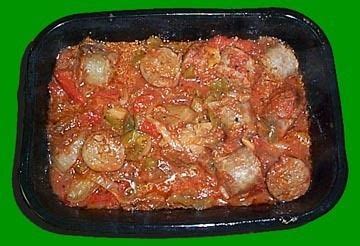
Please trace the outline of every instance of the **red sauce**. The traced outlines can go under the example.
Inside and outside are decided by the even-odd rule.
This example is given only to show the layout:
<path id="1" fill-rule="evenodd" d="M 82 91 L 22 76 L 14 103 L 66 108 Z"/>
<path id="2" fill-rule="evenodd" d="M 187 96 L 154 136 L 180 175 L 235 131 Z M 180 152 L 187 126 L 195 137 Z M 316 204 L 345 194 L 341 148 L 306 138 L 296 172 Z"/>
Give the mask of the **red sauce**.
<path id="1" fill-rule="evenodd" d="M 205 41 L 174 42 L 152 37 L 145 41 L 127 42 L 99 42 L 87 39 L 77 45 L 63 49 L 59 54 L 52 79 L 49 84 L 50 104 L 48 115 L 48 135 L 51 160 L 50 179 L 54 192 L 65 205 L 89 208 L 121 208 L 127 210 L 148 210 L 164 208 L 187 208 L 204 209 L 216 206 L 244 206 L 297 199 L 307 191 L 310 183 L 311 166 L 309 150 L 311 144 L 304 87 L 296 58 L 291 48 L 278 39 L 265 37 L 255 40 L 247 40 L 236 37 L 217 36 Z"/>

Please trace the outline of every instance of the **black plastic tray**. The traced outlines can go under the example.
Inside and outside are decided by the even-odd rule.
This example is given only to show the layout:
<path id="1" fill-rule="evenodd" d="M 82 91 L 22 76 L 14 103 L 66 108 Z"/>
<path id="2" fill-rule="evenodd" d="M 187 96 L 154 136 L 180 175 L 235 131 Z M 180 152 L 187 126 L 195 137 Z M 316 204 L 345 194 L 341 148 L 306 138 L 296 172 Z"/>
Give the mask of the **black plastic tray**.
<path id="1" fill-rule="evenodd" d="M 344 146 L 342 118 L 332 52 L 328 41 L 324 34 L 316 24 L 301 14 L 287 9 L 268 8 L 261 9 L 217 10 L 209 9 L 121 11 L 74 15 L 60 19 L 44 29 L 28 47 L 23 57 L 20 86 L 18 93 L 19 109 L 17 142 L 13 180 L 14 195 L 20 208 L 29 219 L 44 229 L 58 233 L 100 236 L 131 237 L 157 237 L 210 235 L 274 230 L 295 227 L 315 219 L 330 210 L 340 198 L 345 188 L 347 177 L 347 164 Z M 246 38 L 257 38 L 265 35 L 277 37 L 285 41 L 293 47 L 298 57 L 306 89 L 311 119 L 311 125 L 313 173 L 310 190 L 300 199 L 284 204 L 243 207 L 229 207 L 215 208 L 202 211 L 188 210 L 164 210 L 148 212 L 127 212 L 120 210 L 88 210 L 67 207 L 60 203 L 52 192 L 48 179 L 48 152 L 46 134 L 47 113 L 49 98 L 47 86 L 50 80 L 58 52 L 64 47 L 78 43 L 87 36 L 104 41 L 131 41 L 144 39 L 153 34 L 172 40 L 194 40 L 200 38 L 208 38 L 218 34 Z"/>

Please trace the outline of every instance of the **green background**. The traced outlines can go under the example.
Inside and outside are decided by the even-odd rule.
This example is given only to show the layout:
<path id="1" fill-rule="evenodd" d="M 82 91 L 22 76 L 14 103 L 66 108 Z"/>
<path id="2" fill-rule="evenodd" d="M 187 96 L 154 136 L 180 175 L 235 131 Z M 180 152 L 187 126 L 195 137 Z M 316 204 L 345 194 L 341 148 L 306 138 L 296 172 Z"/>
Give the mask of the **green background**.
<path id="1" fill-rule="evenodd" d="M 110 244 L 122 245 L 127 244 L 176 245 L 184 245 L 188 243 L 225 244 L 263 244 L 279 242 L 295 244 L 305 243 L 318 244 L 328 243 L 332 244 L 350 241 L 357 241 L 359 214 L 358 204 L 359 198 L 360 178 L 356 176 L 359 171 L 359 155 L 355 154 L 358 146 L 359 132 L 357 125 L 359 103 L 357 94 L 359 87 L 357 71 L 359 66 L 359 34 L 358 20 L 359 16 L 356 5 L 348 1 L 262 1 L 258 0 L 236 1 L 219 0 L 198 2 L 189 0 L 171 1 L 107 1 L 103 0 L 91 1 L 62 1 L 58 0 L 45 2 L 29 1 L 2 1 L 0 9 L 1 41 L 0 58 L 0 128 L 1 132 L 0 167 L 0 221 L 1 241 L 11 243 L 49 243 L 56 240 L 56 244 L 85 244 L 89 245 Z M 48 24 L 61 17 L 76 13 L 112 10 L 154 8 L 191 7 L 237 8 L 252 7 L 272 7 L 287 7 L 301 12 L 312 19 L 323 28 L 330 41 L 334 53 L 344 119 L 347 154 L 350 172 L 346 191 L 339 203 L 328 213 L 315 221 L 294 229 L 270 232 L 199 238 L 171 239 L 165 240 L 115 239 L 60 235 L 48 232 L 41 229 L 28 220 L 21 212 L 17 206 L 13 197 L 11 179 L 16 136 L 17 108 L 17 93 L 19 77 L 20 60 L 27 44 Z"/>

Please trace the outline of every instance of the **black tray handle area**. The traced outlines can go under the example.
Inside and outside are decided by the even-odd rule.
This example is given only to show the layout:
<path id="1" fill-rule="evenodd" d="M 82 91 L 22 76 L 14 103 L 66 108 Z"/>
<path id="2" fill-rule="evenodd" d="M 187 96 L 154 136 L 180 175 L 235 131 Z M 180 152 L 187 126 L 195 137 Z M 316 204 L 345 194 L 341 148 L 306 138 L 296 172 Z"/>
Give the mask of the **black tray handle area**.
<path id="1" fill-rule="evenodd" d="M 332 52 L 328 40 L 322 30 L 310 19 L 295 11 L 282 8 L 262 8 L 258 9 L 162 9 L 150 10 L 116 11 L 72 15 L 59 19 L 48 26 L 28 45 L 22 58 L 20 76 L 20 81 L 18 93 L 18 114 L 16 146 L 13 173 L 13 190 L 15 199 L 19 207 L 29 220 L 45 230 L 62 234 L 119 237 L 178 237 L 220 235 L 235 233 L 253 232 L 292 228 L 299 226 L 320 217 L 334 207 L 343 194 L 347 180 L 348 170 L 345 150 L 340 101 L 333 59 L 326 61 L 327 67 L 335 81 L 333 90 L 335 96 L 330 97 L 333 109 L 341 116 L 334 119 L 334 129 L 336 130 L 337 156 L 336 176 L 332 185 L 332 189 L 318 207 L 306 213 L 293 216 L 279 216 L 265 219 L 249 219 L 231 223 L 187 224 L 162 224 L 152 225 L 136 224 L 102 223 L 102 228 L 97 228 L 96 223 L 89 223 L 84 226 L 71 226 L 60 225 L 48 220 L 31 202 L 26 186 L 32 182 L 23 171 L 23 165 L 28 159 L 26 148 L 29 146 L 29 139 L 25 137 L 25 131 L 24 126 L 28 124 L 34 109 L 27 107 L 32 97 L 32 86 L 28 68 L 33 50 L 48 33 L 60 26 L 75 19 L 81 19 L 125 15 L 138 15 L 142 16 L 159 14 L 178 15 L 214 14 L 219 16 L 223 13 L 231 15 L 249 15 L 259 13 L 265 16 L 282 15 L 293 18 L 306 24 L 324 43 L 327 47 L 324 51 L 326 57 L 332 58 Z"/>

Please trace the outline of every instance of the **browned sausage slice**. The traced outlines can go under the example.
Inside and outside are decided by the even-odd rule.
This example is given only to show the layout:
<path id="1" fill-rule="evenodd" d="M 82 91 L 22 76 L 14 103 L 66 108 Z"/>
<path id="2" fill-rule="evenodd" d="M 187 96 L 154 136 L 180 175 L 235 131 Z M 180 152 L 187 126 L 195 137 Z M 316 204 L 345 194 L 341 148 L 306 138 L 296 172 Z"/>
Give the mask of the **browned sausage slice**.
<path id="1" fill-rule="evenodd" d="M 102 172 L 111 171 L 115 171 L 121 168 L 123 164 L 125 157 L 125 148 L 121 142 L 117 139 L 113 137 L 109 134 L 105 132 L 98 132 L 89 136 L 86 140 L 82 149 L 82 156 L 84 160 L 88 167 L 95 171 Z"/>
<path id="2" fill-rule="evenodd" d="M 181 57 L 174 52 L 168 48 L 161 48 L 149 51 L 140 62 L 140 70 L 142 75 L 147 82 L 152 85 L 156 87 L 174 87 L 178 84 L 178 80 L 180 75 L 180 71 Z"/>
<path id="3" fill-rule="evenodd" d="M 282 157 L 279 162 L 275 163 L 269 170 L 267 174 L 266 181 L 268 189 L 271 195 L 275 198 L 281 201 L 290 201 L 296 199 L 306 193 L 309 187 L 310 183 L 311 176 L 309 167 L 302 161 L 298 159 L 289 157 Z"/>

